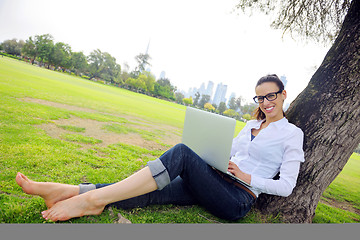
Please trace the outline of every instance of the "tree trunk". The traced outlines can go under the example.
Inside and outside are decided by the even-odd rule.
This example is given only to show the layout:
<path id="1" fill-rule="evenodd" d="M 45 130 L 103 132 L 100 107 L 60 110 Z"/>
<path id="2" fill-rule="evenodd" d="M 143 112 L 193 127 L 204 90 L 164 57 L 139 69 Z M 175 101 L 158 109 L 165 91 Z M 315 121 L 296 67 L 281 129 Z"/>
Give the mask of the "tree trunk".
<path id="1" fill-rule="evenodd" d="M 360 0 L 353 0 L 343 23 L 342 28 L 337 38 L 325 57 L 324 61 L 312 77 L 308 85 L 298 97 L 292 103 L 287 113 L 288 120 L 303 129 L 305 136 L 304 143 L 305 161 L 301 166 L 297 184 L 292 194 L 286 198 L 261 194 L 256 205 L 263 213 L 280 214 L 285 222 L 298 223 L 311 223 L 315 214 L 315 210 L 322 194 L 329 185 L 341 171 L 360 141 Z"/>

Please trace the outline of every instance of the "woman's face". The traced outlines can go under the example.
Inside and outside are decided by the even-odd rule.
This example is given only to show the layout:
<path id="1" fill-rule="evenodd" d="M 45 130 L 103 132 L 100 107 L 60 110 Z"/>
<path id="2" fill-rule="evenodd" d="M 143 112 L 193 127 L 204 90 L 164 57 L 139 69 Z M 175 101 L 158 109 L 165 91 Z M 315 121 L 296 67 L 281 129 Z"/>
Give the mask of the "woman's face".
<path id="1" fill-rule="evenodd" d="M 284 101 L 286 98 L 286 91 L 284 90 L 283 89 L 282 93 L 278 93 L 276 99 L 272 101 L 267 100 L 265 97 L 263 103 L 259 103 L 259 106 L 262 111 L 265 115 L 267 120 L 277 121 L 283 118 L 283 105 Z M 265 96 L 271 93 L 275 93 L 279 91 L 280 90 L 276 83 L 272 82 L 265 82 L 256 87 L 255 90 L 257 96 Z"/>

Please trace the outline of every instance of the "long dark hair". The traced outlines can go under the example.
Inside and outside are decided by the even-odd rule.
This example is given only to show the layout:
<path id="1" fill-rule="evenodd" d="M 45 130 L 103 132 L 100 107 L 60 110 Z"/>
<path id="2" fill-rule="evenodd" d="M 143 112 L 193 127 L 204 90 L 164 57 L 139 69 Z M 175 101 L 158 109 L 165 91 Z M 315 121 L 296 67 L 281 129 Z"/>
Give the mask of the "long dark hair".
<path id="1" fill-rule="evenodd" d="M 255 88 L 263 83 L 267 82 L 271 82 L 275 83 L 279 88 L 279 91 L 283 91 L 284 89 L 284 85 L 283 83 L 276 74 L 271 74 L 260 78 L 257 83 Z M 262 120 L 266 118 L 265 113 L 261 111 L 260 107 L 258 107 L 254 110 L 253 114 L 253 118 L 258 120 Z M 285 113 L 283 110 L 283 115 L 285 118 Z"/>

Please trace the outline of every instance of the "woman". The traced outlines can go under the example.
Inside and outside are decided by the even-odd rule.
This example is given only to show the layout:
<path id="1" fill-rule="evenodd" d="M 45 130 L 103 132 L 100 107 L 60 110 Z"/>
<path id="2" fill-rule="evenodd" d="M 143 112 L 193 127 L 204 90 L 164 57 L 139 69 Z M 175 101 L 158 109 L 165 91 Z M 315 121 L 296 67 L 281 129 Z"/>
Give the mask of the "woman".
<path id="1" fill-rule="evenodd" d="M 185 205 L 198 204 L 203 206 L 216 216 L 229 220 L 236 220 L 244 216 L 251 208 L 260 193 L 264 193 L 285 196 L 289 196 L 295 186 L 299 170 L 300 163 L 304 161 L 304 156 L 302 148 L 303 140 L 303 131 L 288 122 L 283 111 L 283 104 L 287 94 L 281 81 L 276 75 L 267 75 L 258 81 L 255 89 L 256 95 L 253 100 L 259 104 L 255 114 L 256 120 L 249 121 L 244 128 L 233 141 L 230 161 L 228 171 L 252 186 L 248 188 L 242 187 L 237 183 L 207 165 L 203 160 L 184 144 L 178 144 L 166 152 L 156 160 L 148 162 L 147 166 L 124 180 L 113 184 L 80 184 L 79 186 L 44 182 L 35 182 L 28 179 L 25 175 L 18 173 L 15 180 L 27 194 L 42 196 L 49 210 L 41 212 L 45 220 L 62 221 L 86 215 L 99 215 L 109 203 L 123 209 L 141 207 L 153 204 L 174 204 Z M 278 181 L 273 179 L 280 171 L 280 175 Z"/>

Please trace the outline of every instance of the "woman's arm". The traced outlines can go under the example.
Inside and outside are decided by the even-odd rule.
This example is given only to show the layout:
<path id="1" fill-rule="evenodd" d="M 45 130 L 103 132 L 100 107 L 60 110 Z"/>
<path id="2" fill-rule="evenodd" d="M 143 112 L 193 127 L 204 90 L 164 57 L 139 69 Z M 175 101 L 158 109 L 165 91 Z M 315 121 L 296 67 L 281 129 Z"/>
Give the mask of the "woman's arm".
<path id="1" fill-rule="evenodd" d="M 230 161 L 229 162 L 228 171 L 235 176 L 244 181 L 250 185 L 251 183 L 251 175 L 243 172 L 239 168 L 234 162 Z"/>
<path id="2" fill-rule="evenodd" d="M 284 141 L 284 151 L 282 163 L 280 167 L 280 177 L 278 180 L 268 179 L 262 178 L 258 176 L 251 176 L 251 186 L 252 186 L 258 189 L 262 192 L 274 195 L 285 196 L 285 197 L 289 196 L 292 192 L 293 188 L 295 187 L 300 167 L 300 163 L 305 161 L 304 157 L 303 146 L 303 140 L 304 136 L 302 131 L 297 127 Z"/>

